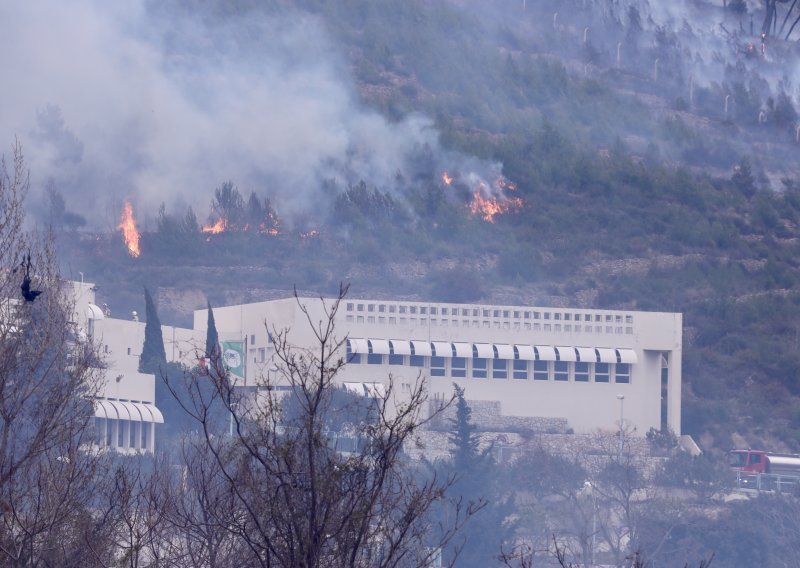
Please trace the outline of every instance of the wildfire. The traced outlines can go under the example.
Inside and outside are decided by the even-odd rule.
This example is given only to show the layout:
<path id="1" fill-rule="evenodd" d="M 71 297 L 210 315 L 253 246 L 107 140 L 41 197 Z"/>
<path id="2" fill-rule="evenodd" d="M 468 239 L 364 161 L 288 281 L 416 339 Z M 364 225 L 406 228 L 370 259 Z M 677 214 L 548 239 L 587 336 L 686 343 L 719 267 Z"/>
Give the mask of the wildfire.
<path id="1" fill-rule="evenodd" d="M 201 230 L 203 233 L 210 234 L 218 234 L 224 232 L 227 224 L 225 218 L 219 218 L 215 223 L 211 224 L 204 225 Z"/>
<path id="2" fill-rule="evenodd" d="M 304 233 L 301 233 L 301 238 L 307 239 L 309 238 L 313 238 L 319 236 L 319 231 L 315 229 L 312 229 Z"/>
<path id="3" fill-rule="evenodd" d="M 133 257 L 140 257 L 140 234 L 136 226 L 136 222 L 134 218 L 132 204 L 126 200 L 122 212 L 120 223 L 117 228 L 121 230 L 125 242 L 129 253 Z"/>
<path id="4" fill-rule="evenodd" d="M 480 191 L 474 191 L 472 195 L 472 200 L 468 206 L 473 216 L 480 216 L 487 222 L 494 223 L 494 216 L 498 214 L 506 213 L 519 210 L 523 205 L 523 200 L 520 198 L 495 198 L 497 197 L 485 198 L 482 196 Z"/>
<path id="5" fill-rule="evenodd" d="M 506 192 L 512 192 L 517 190 L 517 185 L 501 175 L 491 183 L 475 173 L 470 173 L 466 176 L 452 175 L 445 170 L 441 175 L 442 182 L 471 197 L 467 206 L 472 216 L 479 216 L 486 222 L 495 223 L 495 215 L 518 211 L 523 207 L 524 201 L 519 197 L 507 197 Z"/>

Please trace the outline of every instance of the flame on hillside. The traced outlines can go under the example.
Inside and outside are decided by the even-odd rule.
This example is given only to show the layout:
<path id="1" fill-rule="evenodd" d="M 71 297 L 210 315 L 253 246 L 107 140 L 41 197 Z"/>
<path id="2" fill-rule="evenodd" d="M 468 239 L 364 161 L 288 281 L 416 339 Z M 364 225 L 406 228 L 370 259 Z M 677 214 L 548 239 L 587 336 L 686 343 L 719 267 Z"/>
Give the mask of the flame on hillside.
<path id="1" fill-rule="evenodd" d="M 219 218 L 216 222 L 212 224 L 210 223 L 203 226 L 201 230 L 203 233 L 210 234 L 217 234 L 221 233 L 225 231 L 227 227 L 227 221 L 223 218 Z"/>
<path id="2" fill-rule="evenodd" d="M 479 216 L 487 222 L 494 223 L 494 219 L 495 215 L 517 211 L 521 209 L 524 203 L 521 198 L 509 198 L 505 197 L 499 198 L 495 197 L 485 198 L 481 195 L 481 192 L 476 190 L 472 195 L 472 200 L 468 206 L 473 216 Z"/>
<path id="3" fill-rule="evenodd" d="M 319 236 L 319 231 L 316 229 L 312 229 L 308 231 L 300 234 L 301 238 L 305 239 L 312 238 Z"/>
<path id="4" fill-rule="evenodd" d="M 140 256 L 140 234 L 137 229 L 132 206 L 130 202 L 126 200 L 122 211 L 120 224 L 116 227 L 121 231 L 127 248 L 130 255 L 135 258 Z"/>
<path id="5" fill-rule="evenodd" d="M 467 206 L 472 216 L 478 216 L 487 222 L 494 223 L 496 215 L 519 211 L 524 205 L 523 199 L 516 197 L 508 197 L 505 192 L 512 192 L 517 190 L 517 185 L 503 176 L 498 177 L 491 185 L 475 174 L 470 174 L 464 179 L 456 180 L 456 176 L 446 171 L 441 174 L 442 182 L 446 185 L 468 191 L 471 198 Z"/>

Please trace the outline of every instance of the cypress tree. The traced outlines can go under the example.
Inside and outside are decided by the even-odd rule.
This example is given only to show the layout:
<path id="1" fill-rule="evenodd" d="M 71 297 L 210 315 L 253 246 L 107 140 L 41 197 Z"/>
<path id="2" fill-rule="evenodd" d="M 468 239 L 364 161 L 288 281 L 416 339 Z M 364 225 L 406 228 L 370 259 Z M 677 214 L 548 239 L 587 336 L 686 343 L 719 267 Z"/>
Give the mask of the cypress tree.
<path id="1" fill-rule="evenodd" d="M 212 308 L 209 300 L 208 305 L 207 333 L 205 351 L 205 357 L 212 361 L 212 362 L 219 358 L 221 351 L 219 343 L 219 339 Z"/>
<path id="2" fill-rule="evenodd" d="M 166 367 L 166 357 L 161 326 L 156 307 L 150 294 L 147 288 L 144 288 L 145 302 L 145 314 L 146 320 L 144 342 L 139 363 L 139 371 L 145 373 L 158 373 L 160 368 Z"/>

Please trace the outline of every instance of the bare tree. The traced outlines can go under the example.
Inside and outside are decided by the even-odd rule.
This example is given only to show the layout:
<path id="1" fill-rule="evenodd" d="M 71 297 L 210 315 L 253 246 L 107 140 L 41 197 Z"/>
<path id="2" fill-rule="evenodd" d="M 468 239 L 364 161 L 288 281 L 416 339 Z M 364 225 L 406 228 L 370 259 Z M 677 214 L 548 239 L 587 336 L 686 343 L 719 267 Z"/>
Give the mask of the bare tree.
<path id="1" fill-rule="evenodd" d="M 345 398 L 334 380 L 346 363 L 343 356 L 345 339 L 335 335 L 334 319 L 347 290 L 344 286 L 335 301 L 322 300 L 324 316 L 317 322 L 299 297 L 297 302 L 315 336 L 314 349 L 299 348 L 291 343 L 291 330 L 272 330 L 280 378 L 264 377 L 256 394 L 246 395 L 234 388 L 220 360 L 211 361 L 204 372 L 189 375 L 184 379 L 191 395 L 184 407 L 202 426 L 201 444 L 188 447 L 187 463 L 202 463 L 209 469 L 192 480 L 195 494 L 210 497 L 191 513 L 224 528 L 246 552 L 246 563 L 264 566 L 297 567 L 373 567 L 428 566 L 467 518 L 475 512 L 474 505 L 457 502 L 448 525 L 436 523 L 428 515 L 433 505 L 446 499 L 445 490 L 453 480 L 415 473 L 403 455 L 403 446 L 428 419 L 422 415 L 427 403 L 424 381 L 418 380 L 401 404 L 396 404 L 391 378 L 383 396 Z M 335 428 L 358 440 L 347 454 L 334 449 Z M 230 422 L 231 435 L 225 436 L 216 409 L 221 406 Z M 221 513 L 211 504 L 221 498 L 225 501 Z M 206 553 L 210 554 L 217 544 L 207 542 Z M 225 544 L 228 551 L 237 549 L 236 545 Z"/>
<path id="2" fill-rule="evenodd" d="M 92 482 L 101 458 L 85 450 L 92 440 L 93 399 L 97 388 L 97 377 L 91 365 L 95 358 L 92 348 L 72 324 L 73 307 L 60 279 L 51 241 L 23 232 L 24 211 L 23 202 L 30 186 L 20 144 L 13 146 L 13 163 L 10 169 L 4 158 L 0 170 L 0 562 L 6 566 L 77 565 L 86 551 L 86 535 L 93 531 L 94 521 L 90 513 Z M 30 278 L 27 284 L 43 293 L 22 298 L 23 278 Z"/>

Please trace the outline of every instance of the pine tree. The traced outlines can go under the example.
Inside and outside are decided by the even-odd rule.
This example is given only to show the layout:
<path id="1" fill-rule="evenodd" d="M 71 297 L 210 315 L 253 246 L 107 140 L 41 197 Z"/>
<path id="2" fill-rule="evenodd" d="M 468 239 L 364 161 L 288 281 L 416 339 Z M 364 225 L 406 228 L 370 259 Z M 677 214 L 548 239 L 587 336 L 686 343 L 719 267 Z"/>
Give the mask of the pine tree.
<path id="1" fill-rule="evenodd" d="M 139 363 L 139 371 L 145 373 L 158 373 L 160 368 L 165 367 L 167 362 L 160 321 L 158 317 L 156 306 L 147 288 L 144 288 L 145 300 L 145 315 L 146 319 L 144 343 L 143 345 Z"/>
<path id="2" fill-rule="evenodd" d="M 448 491 L 451 497 L 462 498 L 466 502 L 486 504 L 461 531 L 461 536 L 454 545 L 463 547 L 458 558 L 458 566 L 468 568 L 484 568 L 497 565 L 497 558 L 504 543 L 508 543 L 513 535 L 514 526 L 510 519 L 513 511 L 513 492 L 503 479 L 502 469 L 495 466 L 491 446 L 480 449 L 480 437 L 471 419 L 472 411 L 464 396 L 464 389 L 454 384 L 456 398 L 455 405 L 455 417 L 451 419 L 452 429 L 449 435 L 452 460 L 444 466 L 442 472 L 446 476 L 454 476 L 456 481 Z M 453 551 L 446 551 L 446 556 L 450 555 Z"/>
<path id="3" fill-rule="evenodd" d="M 219 358 L 221 353 L 218 334 L 215 322 L 213 311 L 209 300 L 208 305 L 207 333 L 205 351 L 205 357 L 212 362 Z"/>

